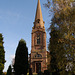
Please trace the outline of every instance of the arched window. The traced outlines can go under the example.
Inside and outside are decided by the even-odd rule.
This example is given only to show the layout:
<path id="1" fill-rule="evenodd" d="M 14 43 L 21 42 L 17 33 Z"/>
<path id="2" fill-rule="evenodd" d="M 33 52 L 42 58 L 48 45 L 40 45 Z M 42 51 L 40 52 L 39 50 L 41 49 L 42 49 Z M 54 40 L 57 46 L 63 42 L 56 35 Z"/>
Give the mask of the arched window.
<path id="1" fill-rule="evenodd" d="M 36 54 L 35 57 L 40 58 L 43 56 L 40 54 Z"/>
<path id="2" fill-rule="evenodd" d="M 37 35 L 37 44 L 40 44 L 40 35 Z"/>
<path id="3" fill-rule="evenodd" d="M 38 19 L 37 21 L 39 24 L 40 20 L 40 19 Z"/>

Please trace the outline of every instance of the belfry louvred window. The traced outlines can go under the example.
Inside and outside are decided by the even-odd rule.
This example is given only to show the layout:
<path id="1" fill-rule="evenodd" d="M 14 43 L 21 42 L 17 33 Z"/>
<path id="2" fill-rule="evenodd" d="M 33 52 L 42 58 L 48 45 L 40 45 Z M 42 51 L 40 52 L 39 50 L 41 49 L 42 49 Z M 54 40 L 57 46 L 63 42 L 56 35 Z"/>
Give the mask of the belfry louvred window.
<path id="1" fill-rule="evenodd" d="M 40 44 L 40 35 L 37 35 L 37 44 Z"/>

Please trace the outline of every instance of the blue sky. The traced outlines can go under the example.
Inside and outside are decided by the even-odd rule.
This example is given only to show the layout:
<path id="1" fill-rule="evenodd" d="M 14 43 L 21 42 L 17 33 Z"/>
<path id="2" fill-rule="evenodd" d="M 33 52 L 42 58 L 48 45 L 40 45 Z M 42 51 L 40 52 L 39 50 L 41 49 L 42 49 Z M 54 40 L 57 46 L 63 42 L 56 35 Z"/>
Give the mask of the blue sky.
<path id="1" fill-rule="evenodd" d="M 4 38 L 4 42 L 5 56 L 6 61 L 4 71 L 7 71 L 8 66 L 12 63 L 12 60 L 15 54 L 16 49 L 18 45 L 19 40 L 22 38 L 26 41 L 28 49 L 29 54 L 31 50 L 31 33 L 33 25 L 33 24 L 35 17 L 36 10 L 37 4 L 37 0 L 0 0 L 0 33 L 2 33 Z M 47 34 L 47 41 L 48 43 L 49 34 L 48 36 L 47 28 L 49 27 L 49 23 L 51 18 L 49 18 L 48 10 L 45 8 L 44 8 L 43 4 L 47 1 L 45 0 L 40 0 L 41 4 L 42 11 L 43 17 L 44 22 L 45 20 L 45 26 Z"/>

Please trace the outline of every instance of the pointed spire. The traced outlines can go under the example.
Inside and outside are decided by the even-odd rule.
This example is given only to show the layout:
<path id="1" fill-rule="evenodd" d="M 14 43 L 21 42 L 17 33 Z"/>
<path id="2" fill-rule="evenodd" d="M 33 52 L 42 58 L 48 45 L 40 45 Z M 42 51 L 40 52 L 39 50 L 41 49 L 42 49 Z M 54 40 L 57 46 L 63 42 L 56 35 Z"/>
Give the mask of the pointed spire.
<path id="1" fill-rule="evenodd" d="M 40 2 L 40 0 L 38 0 L 37 8 L 36 13 L 34 25 L 35 27 L 39 27 L 39 26 L 43 28 L 44 28 L 44 23 L 42 15 L 41 7 Z M 37 23 L 38 23 L 38 24 L 37 25 Z"/>
<path id="2" fill-rule="evenodd" d="M 39 20 L 43 21 L 42 13 L 41 9 L 40 0 L 38 0 L 37 8 L 36 12 L 35 21 L 38 19 L 41 19 Z"/>

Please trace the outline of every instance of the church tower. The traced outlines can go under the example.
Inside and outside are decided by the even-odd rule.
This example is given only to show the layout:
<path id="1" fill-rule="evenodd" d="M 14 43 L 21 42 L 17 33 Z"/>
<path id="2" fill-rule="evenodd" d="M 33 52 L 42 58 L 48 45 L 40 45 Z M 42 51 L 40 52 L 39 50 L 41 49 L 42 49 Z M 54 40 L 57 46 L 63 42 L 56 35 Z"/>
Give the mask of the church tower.
<path id="1" fill-rule="evenodd" d="M 47 57 L 46 44 L 46 34 L 44 24 L 45 22 L 43 20 L 41 8 L 40 4 L 40 0 L 38 0 L 37 8 L 36 13 L 34 24 L 33 28 L 32 29 L 32 40 L 31 45 L 32 43 L 31 48 L 31 65 L 30 65 L 32 69 L 33 74 L 34 73 L 38 73 L 40 71 L 44 72 L 44 70 L 47 70 Z"/>

